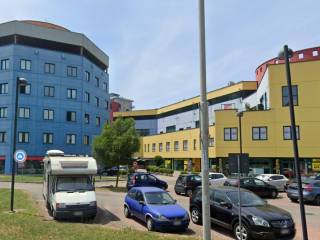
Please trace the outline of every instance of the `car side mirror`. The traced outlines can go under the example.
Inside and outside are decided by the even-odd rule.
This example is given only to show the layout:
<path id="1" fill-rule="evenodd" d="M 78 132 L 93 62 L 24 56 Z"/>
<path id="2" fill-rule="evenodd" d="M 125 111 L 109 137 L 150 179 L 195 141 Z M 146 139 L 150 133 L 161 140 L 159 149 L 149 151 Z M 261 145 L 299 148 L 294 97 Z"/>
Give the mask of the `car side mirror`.
<path id="1" fill-rule="evenodd" d="M 145 202 L 142 200 L 140 200 L 139 203 L 141 205 L 145 205 Z"/>
<path id="2" fill-rule="evenodd" d="M 232 208 L 232 204 L 227 202 L 222 202 L 221 201 L 220 206 L 230 209 Z"/>

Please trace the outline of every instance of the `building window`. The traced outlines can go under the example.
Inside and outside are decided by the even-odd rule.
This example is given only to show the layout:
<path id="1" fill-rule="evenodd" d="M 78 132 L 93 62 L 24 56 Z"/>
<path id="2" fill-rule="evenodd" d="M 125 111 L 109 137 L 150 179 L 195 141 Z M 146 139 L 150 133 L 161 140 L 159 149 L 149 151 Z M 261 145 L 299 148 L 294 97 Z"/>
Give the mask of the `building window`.
<path id="1" fill-rule="evenodd" d="M 137 134 L 140 136 L 149 136 L 150 134 L 150 129 L 136 129 Z"/>
<path id="2" fill-rule="evenodd" d="M 31 69 L 31 60 L 21 59 L 20 62 L 20 68 L 21 70 L 25 70 L 30 71 Z"/>
<path id="3" fill-rule="evenodd" d="M 100 117 L 97 116 L 96 119 L 96 126 L 100 126 Z"/>
<path id="4" fill-rule="evenodd" d="M 163 148 L 163 144 L 161 143 L 159 143 L 159 152 L 162 152 Z"/>
<path id="5" fill-rule="evenodd" d="M 44 109 L 43 112 L 43 119 L 46 120 L 53 120 L 54 118 L 54 110 L 48 109 Z"/>
<path id="6" fill-rule="evenodd" d="M 84 113 L 84 120 L 85 124 L 89 124 L 90 122 L 90 115 L 86 113 L 85 115 Z"/>
<path id="7" fill-rule="evenodd" d="M 195 138 L 193 141 L 193 150 L 196 150 L 197 149 L 196 145 L 197 147 L 197 142 Z"/>
<path id="8" fill-rule="evenodd" d="M 55 72 L 55 64 L 49 63 L 45 63 L 45 73 L 54 74 Z"/>
<path id="9" fill-rule="evenodd" d="M 176 130 L 176 126 L 174 125 L 170 126 L 167 126 L 166 129 L 166 133 L 175 132 Z"/>
<path id="10" fill-rule="evenodd" d="M 109 108 L 109 103 L 106 99 L 105 101 L 106 105 L 106 110 L 110 109 Z"/>
<path id="11" fill-rule="evenodd" d="M 19 132 L 18 135 L 18 142 L 21 143 L 29 143 L 29 132 Z"/>
<path id="12" fill-rule="evenodd" d="M 106 82 L 103 82 L 103 90 L 107 92 L 108 92 L 108 87 L 106 86 L 108 86 Z"/>
<path id="13" fill-rule="evenodd" d="M 214 138 L 209 138 L 208 143 L 209 147 L 214 147 Z"/>
<path id="14" fill-rule="evenodd" d="M 100 86 L 100 79 L 97 77 L 95 77 L 95 86 L 98 87 Z"/>
<path id="15" fill-rule="evenodd" d="M 154 142 L 152 145 L 152 152 L 155 152 L 156 150 L 156 144 Z"/>
<path id="16" fill-rule="evenodd" d="M 255 140 L 267 140 L 267 127 L 252 127 L 252 139 Z"/>
<path id="17" fill-rule="evenodd" d="M 69 66 L 67 68 L 67 76 L 72 77 L 77 77 L 77 67 Z"/>
<path id="18" fill-rule="evenodd" d="M 66 144 L 72 144 L 72 145 L 76 144 L 76 135 L 74 134 L 66 134 Z"/>
<path id="19" fill-rule="evenodd" d="M 8 83 L 1 83 L 0 86 L 0 94 L 8 94 Z"/>
<path id="20" fill-rule="evenodd" d="M 179 151 L 179 141 L 174 141 L 174 151 Z"/>
<path id="21" fill-rule="evenodd" d="M 20 107 L 18 110 L 18 117 L 20 118 L 24 118 L 29 119 L 30 117 L 30 108 Z"/>
<path id="22" fill-rule="evenodd" d="M 238 137 L 238 128 L 224 128 L 224 141 L 237 141 Z"/>
<path id="23" fill-rule="evenodd" d="M 146 152 L 146 144 L 144 144 L 144 152 Z"/>
<path id="24" fill-rule="evenodd" d="M 95 97 L 95 103 L 96 107 L 99 107 L 99 98 L 97 97 Z"/>
<path id="25" fill-rule="evenodd" d="M 195 121 L 195 128 L 199 128 L 200 126 L 200 122 L 199 121 Z"/>
<path id="26" fill-rule="evenodd" d="M 170 142 L 166 142 L 166 152 L 170 152 Z"/>
<path id="27" fill-rule="evenodd" d="M 0 107 L 0 118 L 7 118 L 7 107 Z"/>
<path id="28" fill-rule="evenodd" d="M 9 59 L 3 59 L 2 61 L 1 59 L 0 66 L 0 70 L 8 70 L 9 68 Z"/>
<path id="29" fill-rule="evenodd" d="M 85 80 L 89 82 L 90 80 L 90 72 L 86 71 L 85 72 Z"/>
<path id="30" fill-rule="evenodd" d="M 289 99 L 288 86 L 282 86 L 282 106 L 289 106 Z M 292 85 L 292 89 L 293 101 L 294 106 L 297 106 L 298 104 L 298 86 L 296 85 Z"/>
<path id="31" fill-rule="evenodd" d="M 149 149 L 150 145 L 148 143 L 147 146 L 147 151 L 150 152 L 150 147 Z"/>
<path id="32" fill-rule="evenodd" d="M 67 98 L 70 99 L 76 99 L 77 97 L 77 90 L 75 89 L 67 89 Z"/>
<path id="33" fill-rule="evenodd" d="M 188 140 L 183 140 L 183 151 L 188 151 Z"/>
<path id="34" fill-rule="evenodd" d="M 90 94 L 87 92 L 85 92 L 84 97 L 85 102 L 89 103 L 90 101 Z"/>
<path id="35" fill-rule="evenodd" d="M 53 144 L 53 133 L 43 133 L 43 144 Z"/>
<path id="36" fill-rule="evenodd" d="M 89 145 L 89 136 L 88 135 L 84 135 L 83 138 L 83 144 L 85 145 Z"/>
<path id="37" fill-rule="evenodd" d="M 7 136 L 6 132 L 0 132 L 0 143 L 4 143 L 7 141 L 7 137 L 6 134 Z"/>
<path id="38" fill-rule="evenodd" d="M 74 111 L 67 111 L 66 114 L 66 121 L 71 122 L 75 122 L 76 120 L 76 112 Z"/>
<path id="39" fill-rule="evenodd" d="M 19 86 L 20 94 L 25 94 L 29 95 L 31 92 L 31 85 L 29 84 L 24 84 L 26 85 L 21 85 Z"/>
<path id="40" fill-rule="evenodd" d="M 44 96 L 49 97 L 54 97 L 54 93 L 55 89 L 53 86 L 44 86 Z"/>
<path id="41" fill-rule="evenodd" d="M 284 126 L 283 129 L 283 139 L 286 140 L 291 140 L 292 138 L 291 126 Z M 299 126 L 296 126 L 296 130 L 297 140 L 300 140 L 300 130 Z"/>

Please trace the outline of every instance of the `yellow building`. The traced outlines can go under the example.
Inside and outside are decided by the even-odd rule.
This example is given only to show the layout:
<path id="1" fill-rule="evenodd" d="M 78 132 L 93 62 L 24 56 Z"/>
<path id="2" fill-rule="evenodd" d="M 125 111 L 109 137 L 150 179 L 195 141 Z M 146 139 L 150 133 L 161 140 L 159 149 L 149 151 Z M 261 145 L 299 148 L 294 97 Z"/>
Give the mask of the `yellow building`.
<path id="1" fill-rule="evenodd" d="M 256 173 L 269 173 L 282 172 L 293 169 L 293 153 L 288 102 L 288 94 L 286 84 L 285 70 L 283 62 L 274 58 L 264 63 L 257 68 L 255 81 L 231 83 L 226 87 L 209 92 L 207 96 L 209 107 L 209 156 L 212 168 L 216 170 L 233 172 L 235 157 L 239 152 L 239 118 L 236 111 L 243 111 L 242 124 L 242 133 L 244 161 L 248 163 L 250 170 Z M 159 155 L 166 159 L 166 164 L 177 170 L 183 170 L 192 165 L 194 170 L 199 171 L 201 154 L 200 144 L 199 113 L 199 97 L 195 97 L 157 109 L 128 112 L 116 113 L 116 117 L 133 117 L 136 121 L 136 129 L 141 135 L 141 148 L 138 154 L 140 158 L 150 160 Z M 295 52 L 291 60 L 291 70 L 294 98 L 300 160 L 301 166 L 306 172 L 315 171 L 320 171 L 317 167 L 320 157 L 320 142 L 317 138 L 320 134 L 320 102 L 317 97 L 320 90 L 320 48 L 311 48 Z"/>

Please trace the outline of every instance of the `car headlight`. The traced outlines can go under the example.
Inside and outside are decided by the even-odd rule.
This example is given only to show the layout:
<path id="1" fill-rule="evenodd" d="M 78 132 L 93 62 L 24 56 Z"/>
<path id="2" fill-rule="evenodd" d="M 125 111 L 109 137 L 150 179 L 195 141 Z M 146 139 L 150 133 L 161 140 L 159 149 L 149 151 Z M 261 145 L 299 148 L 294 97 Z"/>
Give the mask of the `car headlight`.
<path id="1" fill-rule="evenodd" d="M 92 207 L 97 206 L 97 202 L 95 201 L 93 201 L 89 203 L 89 207 L 90 206 Z"/>
<path id="2" fill-rule="evenodd" d="M 189 215 L 190 214 L 186 213 L 183 219 L 184 220 L 189 220 Z"/>
<path id="3" fill-rule="evenodd" d="M 169 221 L 169 219 L 162 215 L 158 215 L 157 219 L 158 217 L 158 220 L 163 221 Z"/>
<path id="4" fill-rule="evenodd" d="M 60 208 L 66 208 L 66 203 L 56 203 L 56 207 L 57 209 Z"/>
<path id="5" fill-rule="evenodd" d="M 264 219 L 256 216 L 252 216 L 252 219 L 255 225 L 259 226 L 270 227 L 269 222 Z"/>

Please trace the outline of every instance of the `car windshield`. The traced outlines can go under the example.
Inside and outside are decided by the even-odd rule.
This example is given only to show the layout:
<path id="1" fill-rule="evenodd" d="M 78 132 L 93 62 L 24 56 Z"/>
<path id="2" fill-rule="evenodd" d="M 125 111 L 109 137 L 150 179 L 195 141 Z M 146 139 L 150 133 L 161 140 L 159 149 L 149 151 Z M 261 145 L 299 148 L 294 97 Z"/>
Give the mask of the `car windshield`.
<path id="1" fill-rule="evenodd" d="M 175 204 L 175 200 L 166 192 L 148 192 L 150 193 L 145 193 L 146 202 L 149 204 L 160 205 L 164 205 Z"/>
<path id="2" fill-rule="evenodd" d="M 196 175 L 192 178 L 196 181 L 201 181 L 201 176 Z"/>
<path id="3" fill-rule="evenodd" d="M 263 200 L 259 197 L 253 193 L 245 191 L 241 191 L 241 206 L 245 207 L 258 206 L 262 206 L 266 204 L 264 200 Z M 238 205 L 239 205 L 239 198 L 238 191 L 231 191 L 233 192 L 228 192 L 227 195 L 230 199 L 233 204 Z"/>
<path id="4" fill-rule="evenodd" d="M 81 191 L 91 191 L 94 189 L 91 178 L 87 176 L 79 176 L 75 177 L 59 177 L 57 178 L 56 187 L 56 191 L 66 191 L 70 192 Z"/>

